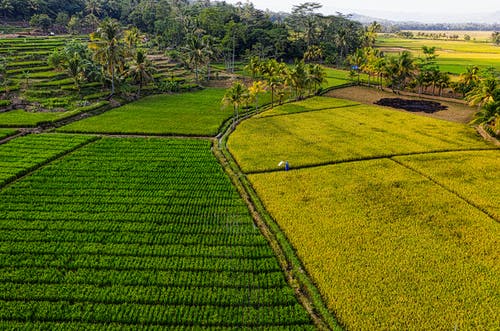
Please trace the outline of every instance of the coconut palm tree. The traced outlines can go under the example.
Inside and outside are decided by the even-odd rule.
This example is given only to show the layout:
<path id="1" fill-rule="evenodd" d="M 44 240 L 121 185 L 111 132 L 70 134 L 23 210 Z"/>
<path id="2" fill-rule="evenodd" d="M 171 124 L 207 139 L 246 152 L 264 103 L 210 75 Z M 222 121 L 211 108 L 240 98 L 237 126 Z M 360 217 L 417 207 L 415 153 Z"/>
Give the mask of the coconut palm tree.
<path id="1" fill-rule="evenodd" d="M 481 125 L 487 132 L 494 136 L 500 136 L 500 101 L 494 101 L 486 104 L 482 107 L 480 111 L 475 114 L 475 118 L 470 123 L 476 125 Z"/>
<path id="2" fill-rule="evenodd" d="M 254 81 L 252 85 L 248 89 L 250 98 L 254 100 L 255 104 L 255 108 L 258 113 L 259 105 L 259 98 L 258 98 L 261 93 L 265 93 L 267 90 L 267 84 L 263 81 Z"/>
<path id="3" fill-rule="evenodd" d="M 267 84 L 271 90 L 271 109 L 274 105 L 274 98 L 276 90 L 284 81 L 283 73 L 283 69 L 280 64 L 275 59 L 271 59 L 261 63 L 261 67 L 260 71 Z"/>
<path id="4" fill-rule="evenodd" d="M 234 111 L 233 122 L 232 126 L 235 127 L 235 123 L 238 121 L 239 113 L 239 109 L 242 104 L 247 100 L 248 91 L 245 85 L 238 81 L 233 83 L 232 87 L 227 90 L 224 95 L 222 102 L 225 105 L 232 105 Z"/>
<path id="5" fill-rule="evenodd" d="M 81 82 L 85 79 L 84 70 L 84 62 L 79 53 L 75 52 L 70 56 L 68 57 L 63 65 L 69 75 L 74 81 L 75 88 L 80 91 L 81 86 Z"/>
<path id="6" fill-rule="evenodd" d="M 318 64 L 310 65 L 312 64 L 310 64 L 307 69 L 308 77 L 309 75 L 309 80 L 313 89 L 313 93 L 315 94 L 320 90 L 321 84 L 325 83 L 326 81 L 326 72 L 322 66 Z"/>
<path id="7" fill-rule="evenodd" d="M 251 73 L 252 80 L 253 79 L 255 79 L 260 72 L 261 70 L 261 61 L 259 57 L 257 56 L 252 56 L 249 60 L 248 64 L 244 67 L 244 70 Z"/>
<path id="8" fill-rule="evenodd" d="M 114 95 L 115 91 L 116 72 L 123 69 L 125 61 L 125 48 L 122 39 L 122 31 L 119 23 L 115 20 L 109 18 L 103 21 L 95 33 L 91 34 L 91 41 L 88 45 L 94 53 L 94 57 L 102 66 L 111 79 L 111 95 Z"/>
<path id="9" fill-rule="evenodd" d="M 496 98 L 497 95 L 500 94 L 500 85 L 497 79 L 493 78 L 494 77 L 490 77 L 484 79 L 480 81 L 479 85 L 472 90 L 466 94 L 466 99 L 471 106 L 477 106 L 481 107 L 489 103 L 497 101 Z"/>
<path id="10" fill-rule="evenodd" d="M 153 80 L 153 75 L 156 70 L 153 66 L 152 62 L 147 58 L 146 53 L 142 50 L 137 50 L 136 55 L 134 61 L 129 68 L 127 72 L 127 75 L 132 78 L 133 81 L 139 84 L 139 90 L 138 88 L 137 98 L 140 98 L 140 96 L 143 85 Z"/>
<path id="11" fill-rule="evenodd" d="M 399 56 L 393 56 L 388 58 L 385 67 L 385 74 L 389 81 L 391 85 L 393 92 L 401 90 L 405 88 L 408 79 L 413 77 L 415 68 L 415 63 L 411 53 L 407 51 L 403 51 Z"/>
<path id="12" fill-rule="evenodd" d="M 187 41 L 187 44 L 184 49 L 186 53 L 188 63 L 189 63 L 195 74 L 195 78 L 196 82 L 199 82 L 199 68 L 207 62 L 207 57 L 208 55 L 204 44 L 202 40 L 203 39 L 196 35 L 190 35 Z"/>
<path id="13" fill-rule="evenodd" d="M 132 56 L 133 56 L 136 49 L 139 44 L 141 36 L 140 30 L 136 27 L 135 26 L 130 29 L 125 31 L 124 32 L 124 41 L 127 47 L 127 53 Z"/>
<path id="14" fill-rule="evenodd" d="M 355 71 L 357 74 L 357 83 L 359 86 L 360 82 L 360 76 L 361 68 L 365 67 L 366 61 L 366 55 L 363 49 L 357 49 L 354 53 L 348 56 L 347 59 L 350 65 L 351 65 L 351 69 Z"/>
<path id="15" fill-rule="evenodd" d="M 480 79 L 479 74 L 479 67 L 475 66 L 467 66 L 466 71 L 460 75 L 460 78 L 458 83 L 463 96 L 465 99 L 466 94 L 479 84 Z"/>
<path id="16" fill-rule="evenodd" d="M 296 60 L 293 67 L 289 70 L 288 75 L 288 81 L 293 89 L 294 87 L 296 99 L 299 100 L 303 99 L 304 90 L 307 88 L 309 82 L 308 79 L 308 73 L 305 65 L 304 60 L 299 60 L 301 61 Z"/>

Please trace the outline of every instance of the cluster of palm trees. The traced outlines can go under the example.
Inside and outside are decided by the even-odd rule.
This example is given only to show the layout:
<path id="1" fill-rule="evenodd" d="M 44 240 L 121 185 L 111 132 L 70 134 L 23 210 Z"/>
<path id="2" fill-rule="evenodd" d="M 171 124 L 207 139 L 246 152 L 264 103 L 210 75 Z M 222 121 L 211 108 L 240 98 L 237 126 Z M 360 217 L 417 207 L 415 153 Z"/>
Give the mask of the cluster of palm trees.
<path id="1" fill-rule="evenodd" d="M 500 136 L 500 80 L 495 73 L 487 70 L 483 72 L 476 66 L 469 66 L 456 82 L 452 83 L 449 74 L 440 71 L 436 61 L 435 47 L 422 47 L 424 57 L 415 58 L 409 51 L 404 51 L 397 55 L 385 56 L 380 50 L 369 47 L 359 49 L 348 57 L 348 61 L 352 66 L 352 70 L 358 75 L 358 83 L 360 83 L 359 73 L 364 73 L 368 75 L 368 85 L 372 84 L 370 78 L 375 77 L 375 82 L 381 88 L 385 83 L 395 92 L 407 89 L 416 89 L 419 94 L 425 93 L 436 95 L 436 89 L 439 90 L 437 94 L 441 96 L 444 89 L 451 88 L 455 93 L 460 94 L 468 101 L 471 106 L 479 106 L 479 111 L 472 123 L 484 125 L 485 129 L 491 134 Z"/>
<path id="2" fill-rule="evenodd" d="M 126 83 L 138 84 L 137 97 L 140 97 L 141 91 L 144 85 L 152 81 L 155 70 L 153 64 L 147 57 L 145 51 L 139 48 L 140 40 L 140 32 L 135 28 L 125 31 L 116 20 L 106 19 L 99 26 L 95 32 L 91 34 L 88 45 L 79 41 L 70 42 L 61 50 L 57 50 L 49 56 L 48 61 L 50 65 L 61 70 L 65 70 L 74 81 L 75 88 L 79 91 L 84 82 L 101 82 L 110 86 L 110 96 L 115 95 L 117 85 Z"/>
<path id="3" fill-rule="evenodd" d="M 409 51 L 404 51 L 397 55 L 386 55 L 378 49 L 370 47 L 366 47 L 358 49 L 347 58 L 358 78 L 358 83 L 360 83 L 360 73 L 365 73 L 368 77 L 368 86 L 372 81 L 372 77 L 375 84 L 382 88 L 385 82 L 395 92 L 401 91 L 410 88 L 416 89 L 419 94 L 426 93 L 436 95 L 436 87 L 438 90 L 438 95 L 442 95 L 443 90 L 451 86 L 450 76 L 446 73 L 440 71 L 436 63 L 435 47 L 423 47 L 424 57 L 415 58 Z"/>
<path id="4" fill-rule="evenodd" d="M 326 73 L 323 67 L 318 64 L 306 64 L 304 60 L 296 60 L 293 65 L 288 65 L 283 62 L 279 62 L 275 59 L 262 60 L 257 57 L 252 57 L 244 68 L 252 76 L 252 85 L 248 87 L 240 81 L 236 81 L 226 92 L 222 101 L 226 105 L 232 105 L 235 114 L 234 119 L 237 121 L 239 114 L 239 109 L 244 105 L 248 106 L 253 102 L 257 111 L 259 106 L 259 95 L 269 91 L 271 99 L 271 108 L 274 107 L 275 100 L 278 98 L 280 105 L 285 98 L 291 98 L 299 101 L 308 95 L 315 94 L 320 91 L 321 85 L 326 81 Z"/>
<path id="5" fill-rule="evenodd" d="M 137 95 L 139 98 L 143 85 L 153 80 L 153 74 L 155 70 L 151 61 L 147 58 L 144 50 L 137 48 L 140 41 L 140 32 L 135 28 L 125 32 L 122 29 L 118 21 L 111 19 L 105 19 L 99 26 L 95 33 L 91 34 L 91 39 L 89 47 L 93 52 L 94 59 L 102 66 L 105 75 L 111 83 L 111 95 L 115 94 L 115 89 L 116 83 L 121 81 L 125 78 L 130 77 L 133 83 L 138 84 L 138 91 Z"/>
<path id="6" fill-rule="evenodd" d="M 275 99 L 278 98 L 280 103 L 282 102 L 284 97 L 288 96 L 297 100 L 303 99 L 306 95 L 315 94 L 319 91 L 321 84 L 325 82 L 326 78 L 326 73 L 323 67 L 319 64 L 307 63 L 303 60 L 295 60 L 294 64 L 290 66 L 283 62 L 279 62 L 275 59 L 262 60 L 257 57 L 252 57 L 244 69 L 250 73 L 253 79 L 263 81 L 269 87 L 271 94 L 271 107 L 273 107 Z"/>
<path id="7" fill-rule="evenodd" d="M 471 106 L 477 106 L 479 110 L 471 124 L 482 125 L 491 135 L 500 137 L 500 79 L 492 73 L 488 71 L 482 75 L 478 67 L 469 67 L 466 73 L 461 76 L 461 82 L 467 82 L 469 90 L 465 95 L 465 98 Z"/>

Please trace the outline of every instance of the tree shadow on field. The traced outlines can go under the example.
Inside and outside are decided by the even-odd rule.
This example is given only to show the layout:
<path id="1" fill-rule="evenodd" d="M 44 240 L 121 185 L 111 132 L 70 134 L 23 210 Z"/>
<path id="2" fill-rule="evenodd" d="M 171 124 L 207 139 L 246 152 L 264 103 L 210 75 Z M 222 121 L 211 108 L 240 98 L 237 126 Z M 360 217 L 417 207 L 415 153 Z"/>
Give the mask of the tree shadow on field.
<path id="1" fill-rule="evenodd" d="M 374 103 L 378 105 L 386 106 L 399 109 L 403 109 L 412 112 L 418 112 L 433 113 L 439 111 L 448 109 L 448 106 L 443 105 L 439 102 L 424 100 L 413 100 L 397 98 L 383 98 Z"/>

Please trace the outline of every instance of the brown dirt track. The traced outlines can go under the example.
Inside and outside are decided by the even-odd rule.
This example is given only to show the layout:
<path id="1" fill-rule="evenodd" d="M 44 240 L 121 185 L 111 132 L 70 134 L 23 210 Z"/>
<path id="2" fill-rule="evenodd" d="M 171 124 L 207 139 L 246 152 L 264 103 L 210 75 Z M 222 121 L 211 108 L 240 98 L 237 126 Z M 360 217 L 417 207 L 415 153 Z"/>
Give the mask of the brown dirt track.
<path id="1" fill-rule="evenodd" d="M 395 109 L 421 115 L 449 121 L 463 123 L 468 123 L 472 119 L 474 114 L 477 110 L 468 106 L 459 100 L 436 97 L 420 97 L 406 93 L 399 95 L 386 91 L 382 91 L 375 88 L 371 88 L 360 86 L 354 86 L 334 90 L 327 93 L 326 96 L 351 100 L 367 104 L 375 104 L 382 99 L 394 99 L 398 98 L 404 100 L 408 100 L 411 111 L 398 108 L 389 107 Z M 418 103 L 429 104 L 426 101 L 436 102 L 445 107 L 438 107 L 434 111 L 430 111 L 427 107 L 423 106 L 422 108 L 415 107 Z M 446 108 L 447 109 L 440 109 L 438 108 Z M 393 104 L 397 102 L 394 100 Z M 406 104 L 403 102 L 402 105 Z"/>

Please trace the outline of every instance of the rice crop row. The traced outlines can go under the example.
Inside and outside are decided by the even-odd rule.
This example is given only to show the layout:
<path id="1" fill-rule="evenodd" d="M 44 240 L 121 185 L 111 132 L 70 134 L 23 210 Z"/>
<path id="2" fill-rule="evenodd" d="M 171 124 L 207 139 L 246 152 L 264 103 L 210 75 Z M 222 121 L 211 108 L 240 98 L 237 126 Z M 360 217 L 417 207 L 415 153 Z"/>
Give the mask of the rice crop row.
<path id="1" fill-rule="evenodd" d="M 59 134 L 42 134 L 40 135 L 30 135 L 17 138 L 10 141 L 4 144 L 0 145 L 0 187 L 18 177 L 23 175 L 40 166 L 72 150 L 90 142 L 97 138 L 90 136 L 71 136 Z"/>
<path id="2" fill-rule="evenodd" d="M 296 249 L 298 255 L 331 309 L 346 328 L 356 330 L 417 329 L 422 330 L 471 329 L 494 330 L 500 323 L 500 299 L 498 294 L 500 274 L 498 244 L 500 233 L 498 222 L 454 194 L 415 172 L 389 159 L 382 159 L 340 164 L 291 171 L 249 175 L 249 179 L 268 210 Z M 464 170 L 472 161 L 456 167 L 447 163 L 444 171 L 440 166 L 446 162 L 433 155 L 438 162 L 435 166 L 428 162 L 413 161 L 408 157 L 404 162 L 423 169 L 441 179 L 441 173 Z M 459 176 L 443 183 L 465 188 L 470 184 L 462 184 Z M 482 186 L 487 185 L 499 187 L 498 176 L 488 182 L 475 181 Z M 499 207 L 495 193 L 486 205 Z M 475 194 L 470 199 L 487 196 Z"/>
<path id="3" fill-rule="evenodd" d="M 291 287 L 287 284 L 277 260 L 267 242 L 256 227 L 245 205 L 211 152 L 209 140 L 116 138 L 102 138 L 94 143 L 79 149 L 51 163 L 0 191 L 0 321 L 9 327 L 20 325 L 31 329 L 41 325 L 65 325 L 70 329 L 80 324 L 91 329 L 103 325 L 113 330 L 135 326 L 160 326 L 172 328 L 256 328 L 307 329 L 313 326 L 307 311 L 298 302 Z"/>

